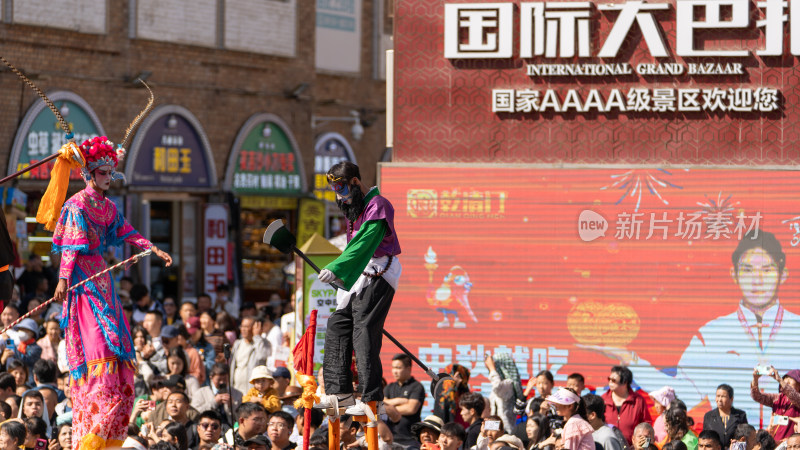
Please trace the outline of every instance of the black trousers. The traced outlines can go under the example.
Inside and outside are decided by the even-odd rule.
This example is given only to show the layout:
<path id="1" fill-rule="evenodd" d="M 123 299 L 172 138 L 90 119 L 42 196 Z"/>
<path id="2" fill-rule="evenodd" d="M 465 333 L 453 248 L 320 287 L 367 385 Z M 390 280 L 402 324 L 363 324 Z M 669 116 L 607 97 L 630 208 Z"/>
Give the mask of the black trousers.
<path id="1" fill-rule="evenodd" d="M 323 364 L 323 375 L 326 394 L 348 394 L 353 392 L 351 365 L 353 351 L 355 350 L 359 387 L 364 402 L 383 400 L 382 371 L 380 356 L 383 326 L 389 311 L 394 293 L 392 286 L 381 277 L 374 280 L 360 293 L 354 294 L 346 307 L 335 311 L 329 318 L 326 331 Z"/>
<path id="2" fill-rule="evenodd" d="M 14 279 L 10 269 L 0 273 L 0 312 L 9 303 L 13 295 Z"/>

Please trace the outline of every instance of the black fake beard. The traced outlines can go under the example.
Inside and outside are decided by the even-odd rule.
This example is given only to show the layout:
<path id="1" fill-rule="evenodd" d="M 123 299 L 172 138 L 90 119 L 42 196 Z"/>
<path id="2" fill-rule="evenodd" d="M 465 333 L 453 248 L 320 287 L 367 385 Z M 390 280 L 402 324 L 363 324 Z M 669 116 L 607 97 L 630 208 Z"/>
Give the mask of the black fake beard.
<path id="1" fill-rule="evenodd" d="M 361 214 L 365 208 L 364 195 L 360 188 L 361 187 L 351 185 L 352 193 L 351 203 L 347 204 L 338 199 L 336 201 L 338 206 L 349 222 L 355 222 Z"/>

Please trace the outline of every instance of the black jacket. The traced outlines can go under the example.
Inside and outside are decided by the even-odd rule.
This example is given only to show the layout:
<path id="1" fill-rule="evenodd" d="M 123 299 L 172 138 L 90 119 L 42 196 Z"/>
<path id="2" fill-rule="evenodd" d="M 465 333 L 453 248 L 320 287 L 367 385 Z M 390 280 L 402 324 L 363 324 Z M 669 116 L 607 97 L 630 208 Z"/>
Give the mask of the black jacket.
<path id="1" fill-rule="evenodd" d="M 727 422 L 727 426 L 723 426 L 723 422 L 717 407 L 704 415 L 703 430 L 712 430 L 718 433 L 724 448 L 728 448 L 733 437 L 737 426 L 744 423 L 748 423 L 745 411 L 734 408 L 731 408 L 730 417 Z"/>
<path id="2" fill-rule="evenodd" d="M 483 419 L 479 418 L 476 422 L 473 423 L 465 430 L 466 434 L 466 440 L 463 444 L 462 449 L 467 450 L 472 446 L 476 445 L 481 429 Z"/>

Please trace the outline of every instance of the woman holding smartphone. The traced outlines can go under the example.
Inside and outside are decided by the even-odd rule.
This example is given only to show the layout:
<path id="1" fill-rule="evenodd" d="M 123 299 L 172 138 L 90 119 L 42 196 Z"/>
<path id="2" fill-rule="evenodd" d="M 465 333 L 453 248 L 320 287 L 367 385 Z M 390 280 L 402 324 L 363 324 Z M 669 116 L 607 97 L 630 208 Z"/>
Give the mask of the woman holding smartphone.
<path id="1" fill-rule="evenodd" d="M 557 392 L 547 397 L 546 400 L 555 406 L 558 415 L 562 416 L 564 420 L 564 425 L 563 430 L 560 434 L 558 429 L 552 430 L 553 434 L 548 438 L 539 444 L 541 448 L 550 445 L 556 445 L 557 441 L 561 438 L 563 448 L 567 450 L 595 450 L 595 444 L 592 436 L 593 428 L 585 419 L 585 406 L 580 396 L 571 389 L 567 388 L 560 388 Z"/>
<path id="2" fill-rule="evenodd" d="M 771 366 L 768 368 L 756 367 L 753 372 L 753 380 L 751 384 L 751 398 L 758 403 L 772 409 L 773 416 L 800 417 L 800 381 L 800 370 L 791 370 L 781 377 L 776 369 Z M 782 418 L 781 424 L 774 429 L 774 440 L 779 441 L 784 440 L 793 434 L 794 423 Z M 769 376 L 779 383 L 778 394 L 764 393 L 759 388 L 759 378 L 763 375 Z"/>

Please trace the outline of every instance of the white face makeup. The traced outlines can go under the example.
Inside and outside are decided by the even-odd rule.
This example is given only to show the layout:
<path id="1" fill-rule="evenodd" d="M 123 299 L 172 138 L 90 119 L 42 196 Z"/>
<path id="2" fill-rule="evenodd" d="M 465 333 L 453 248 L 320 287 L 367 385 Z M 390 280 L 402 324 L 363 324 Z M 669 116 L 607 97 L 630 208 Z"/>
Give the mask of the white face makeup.
<path id="1" fill-rule="evenodd" d="M 105 191 L 109 190 L 112 179 L 112 175 L 114 170 L 110 165 L 105 165 L 99 167 L 92 172 L 92 176 L 91 181 L 98 190 Z"/>

